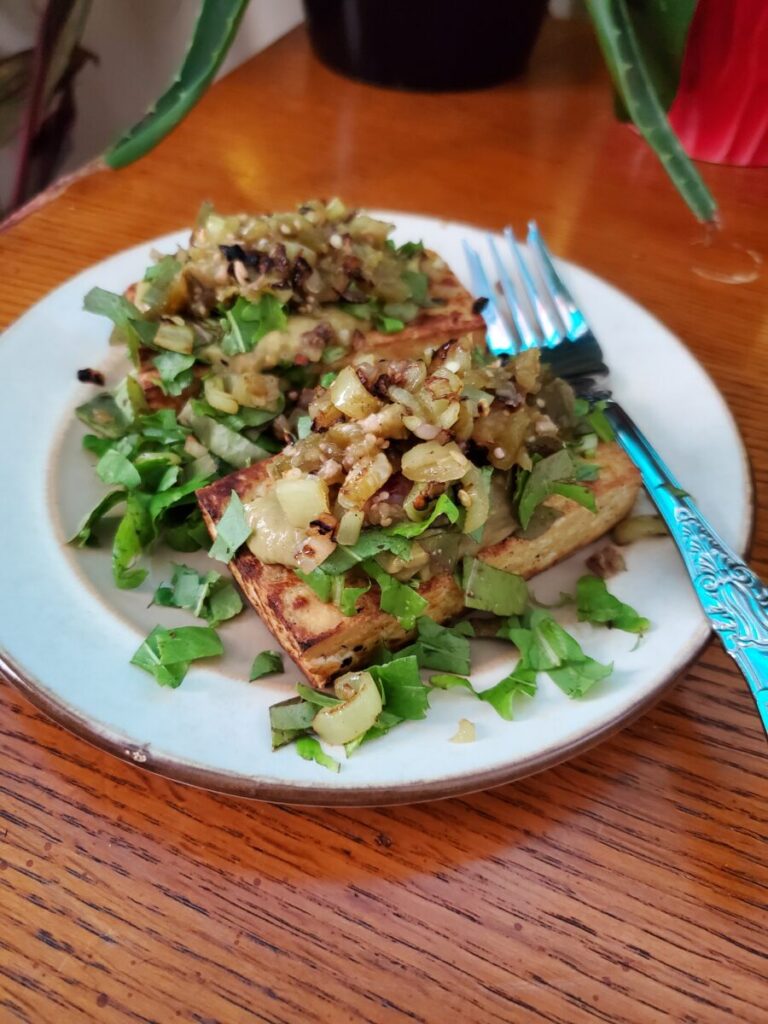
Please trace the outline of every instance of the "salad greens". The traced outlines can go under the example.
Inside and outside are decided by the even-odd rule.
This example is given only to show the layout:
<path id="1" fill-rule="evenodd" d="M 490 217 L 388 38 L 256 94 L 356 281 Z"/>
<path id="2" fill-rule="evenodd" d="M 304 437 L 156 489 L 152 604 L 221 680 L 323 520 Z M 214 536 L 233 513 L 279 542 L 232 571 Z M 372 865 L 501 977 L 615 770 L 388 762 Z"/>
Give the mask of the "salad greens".
<path id="1" fill-rule="evenodd" d="M 249 681 L 254 681 L 269 675 L 281 673 L 284 669 L 282 656 L 280 652 L 271 650 L 266 650 L 261 652 L 255 657 L 250 670 L 249 677 Z"/>

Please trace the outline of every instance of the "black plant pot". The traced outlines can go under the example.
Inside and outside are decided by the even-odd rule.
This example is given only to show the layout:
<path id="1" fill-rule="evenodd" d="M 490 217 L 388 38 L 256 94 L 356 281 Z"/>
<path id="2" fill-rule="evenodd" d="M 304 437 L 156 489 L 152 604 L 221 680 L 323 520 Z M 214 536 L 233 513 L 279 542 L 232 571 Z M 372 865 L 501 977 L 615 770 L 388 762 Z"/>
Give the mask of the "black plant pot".
<path id="1" fill-rule="evenodd" d="M 488 87 L 511 78 L 524 71 L 546 13 L 547 0 L 304 0 L 308 29 L 314 51 L 325 64 L 344 75 L 373 84 L 411 90 L 446 91 Z"/>

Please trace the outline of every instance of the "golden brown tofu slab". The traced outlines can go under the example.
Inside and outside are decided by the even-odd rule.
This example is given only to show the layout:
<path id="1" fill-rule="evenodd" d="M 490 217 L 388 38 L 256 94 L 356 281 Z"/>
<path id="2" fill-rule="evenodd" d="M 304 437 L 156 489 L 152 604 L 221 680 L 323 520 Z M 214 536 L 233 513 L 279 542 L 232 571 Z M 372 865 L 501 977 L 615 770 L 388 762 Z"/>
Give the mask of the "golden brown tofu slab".
<path id="1" fill-rule="evenodd" d="M 364 666 L 379 642 L 392 647 L 403 646 L 411 637 L 393 617 L 379 610 L 379 591 L 375 585 L 357 601 L 357 615 L 345 617 L 335 605 L 323 603 L 287 566 L 263 564 L 244 546 L 229 565 L 245 596 L 314 688 L 326 687 L 338 673 Z M 561 496 L 551 497 L 546 503 L 563 514 L 542 534 L 534 539 L 511 537 L 481 551 L 478 557 L 499 568 L 530 578 L 605 534 L 631 511 L 641 485 L 637 470 L 617 444 L 600 444 L 595 459 L 601 470 L 598 479 L 589 485 L 596 497 L 596 514 Z M 262 462 L 221 479 L 196 493 L 210 536 L 216 537 L 216 525 L 226 509 L 233 490 L 246 502 L 267 474 L 267 462 Z M 420 586 L 419 593 L 428 603 L 425 613 L 439 623 L 461 614 L 464 596 L 451 573 L 435 576 Z"/>

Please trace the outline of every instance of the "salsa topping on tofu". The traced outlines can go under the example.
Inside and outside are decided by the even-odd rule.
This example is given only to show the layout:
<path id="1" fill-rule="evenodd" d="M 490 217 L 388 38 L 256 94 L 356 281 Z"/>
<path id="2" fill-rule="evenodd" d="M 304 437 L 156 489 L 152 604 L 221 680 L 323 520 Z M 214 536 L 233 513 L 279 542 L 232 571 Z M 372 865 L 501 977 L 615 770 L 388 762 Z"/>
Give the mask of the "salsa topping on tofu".
<path id="1" fill-rule="evenodd" d="M 542 502 L 556 493 L 594 510 L 594 493 L 583 483 L 596 479 L 597 467 L 586 458 L 598 444 L 589 409 L 576 401 L 567 383 L 550 377 L 533 349 L 505 362 L 478 354 L 469 338 L 446 343 L 424 360 L 362 360 L 326 378 L 309 403 L 310 430 L 269 462 L 269 474 L 247 498 L 243 511 L 251 532 L 246 544 L 261 562 L 291 566 L 306 576 L 337 575 L 339 565 L 359 565 L 373 579 L 380 570 L 399 581 L 426 580 L 435 574 L 452 571 L 459 561 L 514 534 L 530 537 L 548 528 L 558 512 Z"/>

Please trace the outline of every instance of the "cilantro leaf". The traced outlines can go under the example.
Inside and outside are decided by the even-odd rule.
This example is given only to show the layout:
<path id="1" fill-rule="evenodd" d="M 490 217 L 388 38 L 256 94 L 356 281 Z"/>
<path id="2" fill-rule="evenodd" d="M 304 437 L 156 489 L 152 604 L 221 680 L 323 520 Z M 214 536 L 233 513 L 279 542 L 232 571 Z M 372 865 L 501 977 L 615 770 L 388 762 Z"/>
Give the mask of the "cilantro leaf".
<path id="1" fill-rule="evenodd" d="M 340 763 L 328 755 L 324 752 L 318 740 L 313 737 L 307 736 L 302 736 L 296 740 L 296 751 L 302 759 L 313 761 L 318 764 L 335 773 L 339 773 L 340 767 Z"/>
<path id="2" fill-rule="evenodd" d="M 388 574 L 374 559 L 368 559 L 362 565 L 362 569 L 375 580 L 380 589 L 380 609 L 394 616 L 405 630 L 412 630 L 418 617 L 423 614 L 429 603 L 417 591 Z"/>
<path id="3" fill-rule="evenodd" d="M 478 559 L 467 557 L 462 560 L 462 587 L 466 606 L 502 616 L 517 615 L 524 611 L 528 603 L 528 591 L 524 580 L 519 576 L 494 567 Z"/>
<path id="4" fill-rule="evenodd" d="M 282 330 L 288 321 L 283 307 L 275 295 L 266 291 L 256 302 L 250 302 L 240 295 L 234 304 L 225 314 L 228 326 L 221 346 L 224 353 L 231 356 L 251 351 L 266 334 L 274 330 Z"/>
<path id="5" fill-rule="evenodd" d="M 631 633 L 645 633 L 651 627 L 648 619 L 639 615 L 636 610 L 629 605 L 622 602 L 608 591 L 605 580 L 593 575 L 584 575 L 577 581 L 576 591 L 577 613 L 580 620 L 595 623 L 603 623 Z"/>
<path id="6" fill-rule="evenodd" d="M 265 676 L 281 673 L 284 669 L 282 656 L 279 652 L 271 650 L 266 650 L 261 652 L 255 657 L 250 670 L 249 677 L 249 681 L 254 681 Z"/>
<path id="7" fill-rule="evenodd" d="M 252 532 L 251 528 L 246 519 L 243 505 L 237 493 L 233 489 L 227 508 L 217 525 L 216 538 L 209 552 L 210 557 L 225 562 L 230 562 L 239 547 L 245 542 Z"/>
<path id="8" fill-rule="evenodd" d="M 393 660 L 383 665 L 371 666 L 368 670 L 381 689 L 384 703 L 387 712 L 403 720 L 412 720 L 424 718 L 429 707 L 428 695 L 430 689 L 422 682 L 416 657 L 412 655 Z"/>
<path id="9" fill-rule="evenodd" d="M 425 519 L 417 522 L 411 522 L 397 523 L 384 528 L 384 533 L 390 536 L 398 536 L 410 539 L 420 535 L 434 523 L 437 518 L 444 515 L 452 525 L 458 521 L 461 511 L 448 494 L 444 492 L 436 501 L 431 511 Z"/>
<path id="10" fill-rule="evenodd" d="M 192 367 L 196 361 L 195 356 L 171 351 L 165 351 L 154 357 L 153 362 L 159 374 L 159 381 L 160 387 L 164 394 L 174 396 L 180 395 L 193 381 Z"/>

